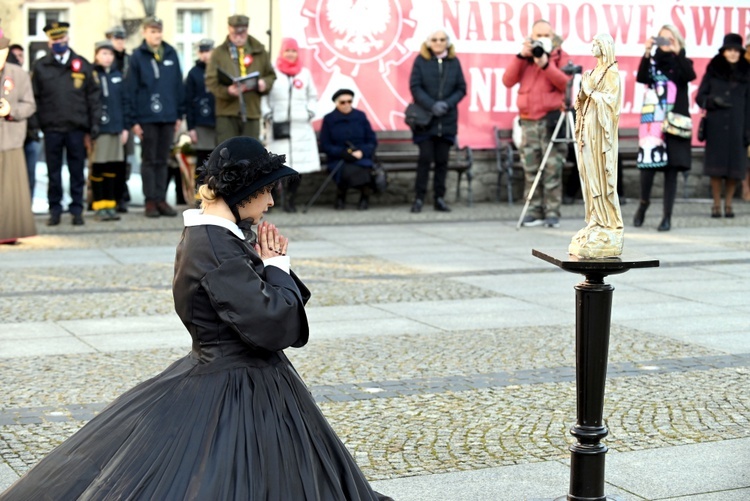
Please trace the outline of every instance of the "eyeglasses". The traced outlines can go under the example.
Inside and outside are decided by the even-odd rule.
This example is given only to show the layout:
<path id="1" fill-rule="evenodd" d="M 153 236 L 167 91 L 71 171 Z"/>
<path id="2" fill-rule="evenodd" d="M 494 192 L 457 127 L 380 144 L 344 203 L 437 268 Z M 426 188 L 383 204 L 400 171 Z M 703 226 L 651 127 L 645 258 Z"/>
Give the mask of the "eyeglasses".
<path id="1" fill-rule="evenodd" d="M 446 40 L 446 38 L 432 38 L 431 41 L 434 42 L 445 42 Z"/>
<path id="2" fill-rule="evenodd" d="M 342 105 L 347 104 L 351 104 L 353 102 L 350 98 L 349 100 L 341 100 L 336 103 Z"/>

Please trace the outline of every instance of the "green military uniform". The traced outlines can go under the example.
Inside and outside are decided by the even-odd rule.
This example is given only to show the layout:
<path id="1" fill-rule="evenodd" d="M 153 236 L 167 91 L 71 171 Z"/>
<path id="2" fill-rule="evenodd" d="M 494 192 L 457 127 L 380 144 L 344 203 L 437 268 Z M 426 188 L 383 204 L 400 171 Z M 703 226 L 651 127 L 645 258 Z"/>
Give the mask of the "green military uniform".
<path id="1" fill-rule="evenodd" d="M 248 91 L 243 94 L 246 110 L 247 121 L 243 125 L 240 115 L 240 106 L 238 97 L 232 96 L 228 93 L 227 87 L 218 81 L 217 70 L 220 68 L 228 74 L 235 77 L 257 71 L 266 84 L 265 94 L 270 91 L 276 77 L 269 55 L 262 44 L 252 36 L 248 36 L 247 41 L 243 47 L 238 47 L 238 61 L 233 60 L 230 51 L 231 42 L 228 36 L 222 44 L 215 48 L 207 66 L 205 79 L 207 88 L 215 97 L 216 126 L 217 140 L 219 144 L 225 140 L 238 135 L 248 136 L 259 139 L 261 111 L 260 107 L 261 93 L 254 91 Z M 243 73 L 240 64 L 245 66 Z M 244 64 L 249 61 L 248 65 Z"/>

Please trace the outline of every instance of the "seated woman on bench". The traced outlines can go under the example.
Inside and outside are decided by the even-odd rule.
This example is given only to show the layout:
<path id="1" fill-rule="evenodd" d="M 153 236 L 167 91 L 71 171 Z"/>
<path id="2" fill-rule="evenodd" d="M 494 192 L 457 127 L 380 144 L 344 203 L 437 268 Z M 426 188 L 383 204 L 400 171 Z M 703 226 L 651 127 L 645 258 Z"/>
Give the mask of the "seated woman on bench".
<path id="1" fill-rule="evenodd" d="M 361 193 L 358 210 L 366 210 L 369 205 L 369 196 L 372 190 L 372 177 L 373 157 L 377 144 L 376 136 L 365 113 L 352 107 L 354 92 L 348 89 L 340 89 L 334 93 L 332 99 L 337 108 L 324 117 L 320 133 L 321 148 L 327 155 L 328 171 L 335 172 L 334 179 L 337 184 L 337 195 L 334 209 L 341 210 L 345 208 L 346 191 L 350 188 L 358 188 Z"/>

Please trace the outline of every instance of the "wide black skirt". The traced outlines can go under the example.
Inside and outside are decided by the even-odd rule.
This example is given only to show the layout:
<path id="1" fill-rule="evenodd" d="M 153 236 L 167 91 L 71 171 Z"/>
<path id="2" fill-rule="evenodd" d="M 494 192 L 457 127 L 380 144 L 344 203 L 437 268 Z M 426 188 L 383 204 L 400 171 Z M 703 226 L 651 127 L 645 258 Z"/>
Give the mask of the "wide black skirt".
<path id="1" fill-rule="evenodd" d="M 346 501 L 391 499 L 374 492 L 349 453 L 325 419 L 298 374 L 283 353 L 272 353 L 266 359 L 232 356 L 215 359 L 207 363 L 194 354 L 178 360 L 162 373 L 123 394 L 69 439 L 58 447 L 0 496 L 0 500 L 191 500 Z"/>

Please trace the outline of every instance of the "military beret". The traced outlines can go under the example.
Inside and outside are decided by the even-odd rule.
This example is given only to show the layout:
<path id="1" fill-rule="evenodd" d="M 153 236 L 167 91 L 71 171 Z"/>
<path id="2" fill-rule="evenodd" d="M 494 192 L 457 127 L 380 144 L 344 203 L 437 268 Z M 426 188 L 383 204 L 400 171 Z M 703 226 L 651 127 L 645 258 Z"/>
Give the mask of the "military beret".
<path id="1" fill-rule="evenodd" d="M 353 97 L 354 96 L 354 92 L 352 90 L 343 88 L 338 90 L 334 93 L 332 97 L 332 101 L 336 101 L 339 96 L 343 95 L 348 95 Z"/>
<path id="2" fill-rule="evenodd" d="M 111 41 L 109 40 L 101 40 L 103 41 L 96 42 L 95 45 L 95 55 L 99 50 L 103 49 L 107 49 L 113 52 L 115 51 L 114 47 Z"/>
<path id="3" fill-rule="evenodd" d="M 214 41 L 210 39 L 201 39 L 198 43 L 198 48 L 199 52 L 207 52 L 213 49 L 214 45 Z"/>
<path id="4" fill-rule="evenodd" d="M 228 25 L 232 27 L 248 27 L 249 23 L 249 18 L 244 15 L 233 15 L 228 18 Z"/>
<path id="5" fill-rule="evenodd" d="M 54 22 L 46 24 L 43 30 L 51 40 L 58 40 L 65 37 L 68 33 L 70 24 L 66 22 Z"/>
<path id="6" fill-rule="evenodd" d="M 149 16 L 144 19 L 142 23 L 142 27 L 151 27 L 160 29 L 163 29 L 163 24 L 162 20 L 158 17 L 154 16 Z"/>
<path id="7" fill-rule="evenodd" d="M 109 38 L 114 38 L 123 39 L 127 38 L 127 36 L 124 28 L 118 25 L 113 27 L 109 29 L 105 32 L 105 36 Z"/>

